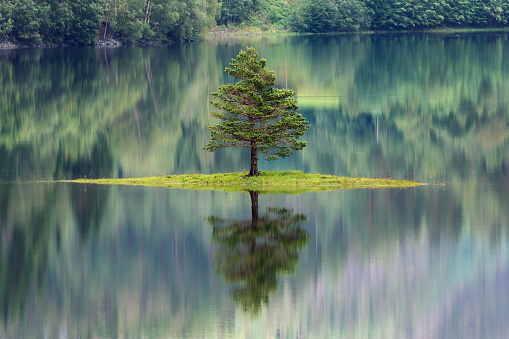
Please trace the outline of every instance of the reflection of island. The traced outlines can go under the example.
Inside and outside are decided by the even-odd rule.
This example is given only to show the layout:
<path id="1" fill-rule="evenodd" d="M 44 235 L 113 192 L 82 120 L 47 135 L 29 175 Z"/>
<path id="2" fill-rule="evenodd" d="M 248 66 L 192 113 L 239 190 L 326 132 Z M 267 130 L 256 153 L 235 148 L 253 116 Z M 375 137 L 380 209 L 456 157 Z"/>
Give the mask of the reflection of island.
<path id="1" fill-rule="evenodd" d="M 250 192 L 252 207 L 252 218 L 248 220 L 232 220 L 222 219 L 212 216 L 207 219 L 213 227 L 213 241 L 220 245 L 215 257 L 217 270 L 230 282 L 239 283 L 238 287 L 231 293 L 233 299 L 247 311 L 257 315 L 263 302 L 268 303 L 270 293 L 277 289 L 277 274 L 283 272 L 292 274 L 299 259 L 298 252 L 309 241 L 309 234 L 298 225 L 307 220 L 306 216 L 302 214 L 294 214 L 292 210 L 281 208 L 268 208 L 263 216 L 259 217 L 258 210 L 258 192 Z"/>

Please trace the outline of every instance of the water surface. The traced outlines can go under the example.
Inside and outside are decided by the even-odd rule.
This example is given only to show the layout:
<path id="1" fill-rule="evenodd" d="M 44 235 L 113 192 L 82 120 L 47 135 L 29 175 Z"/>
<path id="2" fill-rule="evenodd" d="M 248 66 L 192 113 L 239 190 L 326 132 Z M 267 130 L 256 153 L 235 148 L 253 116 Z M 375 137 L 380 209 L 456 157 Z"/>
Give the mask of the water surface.
<path id="1" fill-rule="evenodd" d="M 0 51 L 0 295 L 2 299 L 0 336 L 9 338 L 70 337 L 212 337 L 503 338 L 508 337 L 509 295 L 505 289 L 509 282 L 509 140 L 509 34 L 462 34 L 458 35 L 411 34 L 360 36 L 250 38 L 204 42 L 167 47 L 101 49 L 75 48 Z M 295 195 L 259 195 L 256 217 L 249 194 L 54 183 L 55 179 L 86 177 L 118 177 L 248 170 L 249 153 L 241 150 L 225 150 L 211 154 L 201 149 L 210 136 L 205 126 L 216 123 L 209 115 L 208 94 L 230 80 L 222 71 L 244 46 L 253 45 L 278 76 L 277 86 L 295 89 L 301 112 L 313 124 L 304 137 L 309 146 L 288 159 L 260 163 L 260 169 L 296 169 L 308 172 L 355 176 L 406 178 L 431 184 L 423 187 L 404 189 L 338 191 Z M 254 219 L 261 226 L 255 242 L 249 228 Z"/>

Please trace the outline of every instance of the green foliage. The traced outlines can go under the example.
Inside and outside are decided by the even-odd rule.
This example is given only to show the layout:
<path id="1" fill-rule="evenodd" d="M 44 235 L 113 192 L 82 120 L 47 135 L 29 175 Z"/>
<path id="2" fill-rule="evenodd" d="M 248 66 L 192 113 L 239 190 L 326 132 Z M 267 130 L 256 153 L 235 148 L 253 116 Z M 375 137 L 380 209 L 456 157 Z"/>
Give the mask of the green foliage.
<path id="1" fill-rule="evenodd" d="M 338 16 L 338 9 L 335 3 L 331 0 L 303 0 L 298 3 L 289 19 L 290 27 L 297 32 L 309 32 L 314 33 L 336 31 L 336 20 Z"/>
<path id="2" fill-rule="evenodd" d="M 109 0 L 104 16 L 104 22 L 110 22 L 110 26 L 113 36 L 118 37 L 124 41 L 138 41 L 146 39 L 154 39 L 163 41 L 185 39 L 193 39 L 201 37 L 202 33 L 213 25 L 219 8 L 216 0 L 197 1 L 189 0 L 182 1 L 172 0 L 151 0 L 147 1 L 133 0 Z"/>
<path id="3" fill-rule="evenodd" d="M 292 10 L 294 0 L 220 0 L 221 9 L 219 13 L 220 14 L 216 21 L 220 25 L 230 26 L 235 25 L 242 25 L 246 23 L 251 26 L 265 28 L 263 27 L 273 26 L 283 29 L 286 25 L 287 19 Z"/>
<path id="4" fill-rule="evenodd" d="M 69 3 L 65 2 L 61 2 L 58 0 L 49 0 L 46 6 L 42 6 L 40 12 L 41 22 L 39 32 L 44 42 L 51 44 L 60 44 L 68 41 L 74 20 L 74 13 L 73 13 Z"/>
<path id="5" fill-rule="evenodd" d="M 483 3 L 484 15 L 486 18 L 486 23 L 490 26 L 496 26 L 507 25 L 509 18 L 509 0 L 488 0 Z"/>
<path id="6" fill-rule="evenodd" d="M 337 0 L 336 2 L 338 10 L 336 21 L 336 29 L 339 31 L 358 31 L 362 30 L 369 29 L 371 24 L 371 12 L 365 5 L 361 0 Z"/>
<path id="7" fill-rule="evenodd" d="M 258 54 L 253 48 L 247 47 L 246 51 L 241 50 L 238 56 L 230 64 L 230 68 L 226 68 L 224 72 L 241 81 L 234 84 L 229 84 L 219 87 L 220 92 L 210 93 L 219 101 L 209 101 L 214 107 L 222 111 L 210 113 L 215 117 L 222 120 L 221 124 L 209 127 L 211 134 L 211 141 L 203 148 L 212 152 L 225 147 L 243 147 L 251 149 L 251 168 L 250 175 L 257 175 L 257 152 L 262 151 L 268 161 L 292 155 L 292 150 L 301 150 L 306 146 L 305 142 L 297 140 L 310 128 L 308 122 L 296 111 L 298 107 L 296 101 L 292 98 L 295 94 L 292 90 L 282 89 L 277 89 L 273 87 L 276 78 L 275 73 L 266 69 L 266 59 L 258 59 Z"/>
<path id="8" fill-rule="evenodd" d="M 12 4 L 8 2 L 1 2 L 0 5 L 0 39 L 8 36 L 8 35 L 12 30 L 13 27 L 12 22 Z"/>
<path id="9" fill-rule="evenodd" d="M 370 7 L 373 12 L 373 28 L 378 29 L 401 29 L 416 28 L 435 27 L 443 24 L 446 5 L 446 0 L 415 0 L 393 1 L 388 1 L 366 0 L 366 4 Z"/>
<path id="10" fill-rule="evenodd" d="M 142 21 L 143 13 L 142 1 L 138 0 L 117 0 L 115 6 L 116 6 L 114 19 L 112 20 L 111 27 L 117 37 L 122 41 L 129 42 L 141 40 L 143 36 L 143 32 L 142 28 L 144 22 Z"/>
<path id="11" fill-rule="evenodd" d="M 3 0 L 0 4 L 0 38 L 4 38 L 27 44 L 39 43 L 58 44 L 62 43 L 78 45 L 84 45 L 93 44 L 98 38 L 113 37 L 125 42 L 133 42 L 147 39 L 162 40 L 162 41 L 200 38 L 202 33 L 214 25 L 220 7 L 217 0 L 196 1 L 192 0 L 51 0 Z"/>
<path id="12" fill-rule="evenodd" d="M 68 3 L 73 14 L 73 19 L 69 35 L 69 42 L 75 44 L 93 44 L 97 38 L 97 33 L 100 22 L 102 12 L 101 5 L 102 0 L 73 0 Z"/>
<path id="13" fill-rule="evenodd" d="M 12 0 L 12 29 L 13 37 L 16 41 L 23 42 L 30 42 L 41 43 L 41 38 L 39 32 L 40 22 L 39 11 L 40 9 L 34 1 L 30 0 Z"/>
<path id="14" fill-rule="evenodd" d="M 221 16 L 219 22 L 221 24 L 229 25 L 230 24 L 237 24 L 247 20 L 249 17 L 253 8 L 253 0 L 220 0 L 221 8 Z"/>
<path id="15" fill-rule="evenodd" d="M 265 29 L 275 28 L 314 33 L 342 31 L 420 29 L 446 26 L 461 27 L 505 27 L 509 22 L 509 0 L 293 0 L 90 0 L 3 0 L 0 4 L 0 38 L 27 44 L 93 44 L 98 38 L 113 37 L 125 42 L 135 42 L 149 39 L 160 41 L 190 40 L 202 37 L 204 33 L 215 25 L 232 26 L 247 24 Z"/>
<path id="16" fill-rule="evenodd" d="M 452 2 L 447 2 L 444 8 L 444 21 L 446 25 L 453 26 L 463 26 L 472 24 L 477 22 L 481 19 L 478 15 L 482 12 L 481 7 L 481 2 L 477 1 L 469 0 L 460 0 Z"/>
<path id="17" fill-rule="evenodd" d="M 147 21 L 150 25 L 155 35 L 162 40 L 168 40 L 172 35 L 178 25 L 179 19 L 179 13 L 176 6 L 174 2 L 167 1 L 161 0 L 154 0 L 152 4 L 151 10 L 151 14 Z"/>
<path id="18" fill-rule="evenodd" d="M 286 20 L 289 11 L 287 7 L 286 1 L 272 0 L 268 0 L 259 2 L 259 6 L 260 20 L 262 24 L 273 24 L 278 25 L 281 27 L 283 26 L 284 20 Z"/>
<path id="19" fill-rule="evenodd" d="M 447 0 L 414 0 L 392 1 L 365 0 L 366 4 L 373 12 L 373 29 L 404 29 L 436 27 L 443 25 L 463 27 L 475 26 L 478 27 L 486 27 L 501 26 L 507 24 L 509 13 L 509 2 L 506 0 L 461 0 L 457 1 Z"/>
<path id="20" fill-rule="evenodd" d="M 371 13 L 361 0 L 321 0 L 317 1 L 309 0 L 301 0 L 294 9 L 289 19 L 289 25 L 291 29 L 300 32 L 309 32 L 314 33 L 338 31 L 359 31 L 370 27 Z"/>
<path id="21" fill-rule="evenodd" d="M 178 9 L 179 17 L 175 31 L 171 33 L 172 37 L 180 39 L 191 39 L 200 37 L 201 33 L 208 27 L 210 27 L 211 22 L 209 14 L 206 12 L 209 8 L 210 2 L 183 1 L 183 2 L 178 3 Z"/>

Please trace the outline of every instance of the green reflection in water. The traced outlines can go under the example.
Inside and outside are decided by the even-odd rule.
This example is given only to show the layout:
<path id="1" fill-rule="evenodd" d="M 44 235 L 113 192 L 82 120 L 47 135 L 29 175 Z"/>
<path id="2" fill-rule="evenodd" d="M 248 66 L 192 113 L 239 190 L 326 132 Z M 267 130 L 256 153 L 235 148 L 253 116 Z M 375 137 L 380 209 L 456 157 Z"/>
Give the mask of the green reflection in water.
<path id="1" fill-rule="evenodd" d="M 269 297 L 277 288 L 277 275 L 283 273 L 293 273 L 298 262 L 298 252 L 309 242 L 309 234 L 299 226 L 308 219 L 302 214 L 294 214 L 292 210 L 284 208 L 268 208 L 263 216 L 259 217 L 258 204 L 258 192 L 251 191 L 251 220 L 229 220 L 211 216 L 206 219 L 213 227 L 212 240 L 220 246 L 215 254 L 216 268 L 226 280 L 240 285 L 231 294 L 232 298 L 246 311 L 254 315 L 258 314 L 263 304 L 268 305 Z"/>
<path id="2" fill-rule="evenodd" d="M 301 113 L 313 124 L 306 136 L 308 146 L 304 152 L 277 163 L 261 163 L 261 169 L 295 169 L 309 172 L 355 176 L 386 176 L 424 181 L 464 179 L 463 168 L 470 167 L 478 178 L 507 172 L 509 139 L 509 84 L 509 34 L 482 34 L 448 35 L 432 34 L 410 35 L 392 35 L 250 39 L 206 42 L 167 48 L 70 49 L 3 51 L 0 57 L 0 133 L 1 177 L 6 179 L 139 176 L 201 172 L 241 171 L 248 153 L 224 152 L 209 154 L 201 149 L 209 137 L 206 126 L 211 124 L 208 103 L 210 90 L 231 80 L 224 77 L 223 70 L 230 58 L 247 44 L 253 45 L 272 65 L 278 77 L 277 87 L 296 88 Z"/>
<path id="3" fill-rule="evenodd" d="M 52 290 L 64 282 L 57 279 L 62 276 L 58 273 L 67 270 L 65 260 L 55 267 L 54 257 L 68 256 L 67 259 L 72 261 L 74 253 L 68 251 L 73 245 L 68 237 L 69 233 L 77 235 L 72 240 L 74 244 L 79 243 L 85 244 L 90 238 L 95 239 L 100 232 L 99 228 L 109 201 L 109 187 L 100 190 L 88 190 L 86 186 L 73 186 L 71 190 L 65 189 L 61 190 L 54 184 L 39 184 L 21 183 L 15 184 L 0 185 L 0 200 L 1 204 L 0 217 L 1 250 L 0 259 L 0 298 L 3 306 L 0 310 L 0 314 L 4 327 L 11 328 L 11 324 L 26 324 L 38 327 L 38 322 L 31 323 L 27 317 L 33 310 L 33 304 L 45 299 L 44 295 L 48 292 L 56 298 L 46 305 L 51 310 L 53 302 L 61 306 L 65 296 Z M 75 295 L 74 302 L 80 303 L 87 298 L 87 294 Z M 6 337 L 17 337 L 8 331 Z M 68 222 L 76 226 L 69 229 Z M 23 332 L 22 338 L 30 333 Z M 72 281 L 77 275 L 69 277 Z"/>
<path id="4" fill-rule="evenodd" d="M 211 155 L 199 152 L 207 140 L 208 110 L 206 106 L 209 89 L 227 81 L 221 75 L 226 62 L 249 43 L 271 62 L 279 80 L 278 87 L 296 88 L 303 114 L 313 125 L 306 136 L 309 150 L 277 164 L 281 168 L 345 175 L 406 177 L 427 182 L 446 181 L 447 186 L 404 190 L 320 193 L 291 197 L 267 197 L 267 205 L 295 208 L 309 217 L 304 227 L 314 238 L 302 247 L 295 276 L 278 276 L 282 282 L 256 320 L 246 320 L 230 306 L 229 287 L 213 269 L 211 244 L 212 228 L 203 221 L 209 215 L 220 215 L 226 220 L 244 220 L 245 201 L 236 194 L 131 188 L 86 187 L 87 193 L 70 185 L 36 183 L 0 183 L 2 337 L 59 337 L 62 332 L 72 337 L 167 336 L 207 337 L 217 333 L 239 334 L 270 333 L 355 337 L 410 337 L 436 328 L 437 337 L 458 333 L 458 337 L 468 337 L 474 327 L 487 338 L 506 333 L 508 264 L 509 187 L 508 116 L 509 43 L 507 35 L 419 35 L 282 38 L 204 43 L 171 48 L 127 48 L 112 50 L 72 49 L 0 51 L 0 173 L 2 180 L 86 176 L 122 176 L 242 170 L 243 161 L 236 152 Z"/>
<path id="5" fill-rule="evenodd" d="M 508 311 L 504 289 L 509 278 L 509 238 L 507 213 L 492 213 L 500 222 L 497 227 L 470 221 L 466 210 L 457 202 L 453 187 L 437 188 L 429 187 L 399 190 L 311 193 L 297 196 L 267 195 L 260 199 L 260 215 L 247 194 L 86 185 L 27 183 L 0 185 L 0 229 L 2 238 L 0 254 L 2 313 L 0 336 L 8 338 L 38 338 L 43 331 L 51 338 L 65 332 L 71 337 L 140 337 L 211 337 L 218 333 L 235 337 L 270 336 L 293 337 L 296 332 L 306 336 L 363 337 L 397 337 L 432 330 L 429 324 L 438 324 L 437 333 L 457 332 L 469 336 L 462 326 L 461 313 L 483 328 L 482 333 L 492 334 L 503 329 Z M 482 202 L 470 213 L 489 216 L 491 209 Z M 254 257 L 258 259 L 249 270 L 235 270 Z M 262 228 L 253 233 L 250 228 L 257 215 Z M 250 252 L 253 236 L 258 236 L 254 253 Z M 239 291 L 238 308 L 234 308 L 235 291 Z M 218 223 L 216 234 L 210 222 Z M 273 209 L 266 206 L 286 206 Z M 284 241 L 278 242 L 278 233 Z"/>

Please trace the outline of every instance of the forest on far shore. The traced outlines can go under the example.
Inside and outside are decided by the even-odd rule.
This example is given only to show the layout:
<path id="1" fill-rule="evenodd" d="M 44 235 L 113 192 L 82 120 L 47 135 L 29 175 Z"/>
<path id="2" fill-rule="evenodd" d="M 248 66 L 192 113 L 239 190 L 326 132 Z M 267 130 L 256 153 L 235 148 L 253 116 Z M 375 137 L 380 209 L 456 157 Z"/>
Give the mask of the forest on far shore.
<path id="1" fill-rule="evenodd" d="M 455 28 L 495 28 L 508 26 L 509 20 L 509 0 L 0 0 L 0 42 L 7 41 L 27 45 L 87 45 L 112 37 L 123 43 L 146 42 L 167 42 L 202 38 L 204 33 L 218 26 L 222 29 L 257 27 L 263 30 L 287 31 L 302 33 L 351 32 L 378 30 L 415 30 L 446 27 Z"/>

